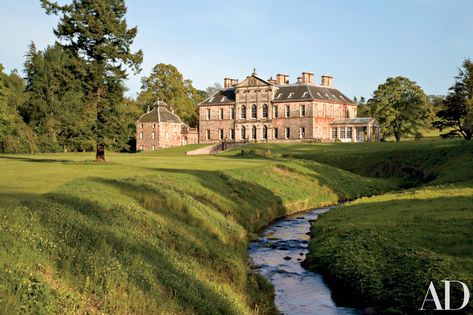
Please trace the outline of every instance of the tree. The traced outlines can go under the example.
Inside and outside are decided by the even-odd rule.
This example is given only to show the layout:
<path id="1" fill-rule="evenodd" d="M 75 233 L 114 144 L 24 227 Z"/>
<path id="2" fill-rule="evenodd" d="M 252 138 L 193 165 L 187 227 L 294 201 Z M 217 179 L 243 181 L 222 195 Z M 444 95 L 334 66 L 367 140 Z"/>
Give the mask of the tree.
<path id="1" fill-rule="evenodd" d="M 392 78 L 388 78 L 384 84 L 379 85 L 373 96 L 367 103 L 370 109 L 370 115 L 377 119 L 380 124 L 382 140 L 393 135 L 398 142 L 403 136 L 419 134 L 419 128 L 426 126 L 426 121 L 429 115 L 427 104 L 428 100 L 427 96 L 419 86 L 414 82 L 405 77 L 400 76 Z"/>
<path id="2" fill-rule="evenodd" d="M 38 134 L 38 145 L 41 151 L 80 150 L 92 149 L 95 141 L 92 131 L 95 110 L 91 104 L 87 101 L 81 78 L 74 71 L 75 57 L 58 45 L 50 46 L 43 51 L 37 51 L 32 42 L 27 51 L 25 64 L 27 100 L 22 107 L 20 111 L 23 117 Z"/>
<path id="3" fill-rule="evenodd" d="M 221 84 L 217 82 L 216 82 L 211 86 L 207 87 L 205 91 L 206 97 L 206 98 L 211 96 L 218 91 L 222 90 L 222 88 L 223 88 Z"/>
<path id="4" fill-rule="evenodd" d="M 138 96 L 138 100 L 145 108 L 160 100 L 166 102 L 176 113 L 185 122 L 192 126 L 197 125 L 198 117 L 197 108 L 197 104 L 202 101 L 205 97 L 202 92 L 194 88 L 191 80 L 185 79 L 174 65 L 160 63 L 155 66 L 149 76 L 142 78 L 142 90 Z"/>
<path id="5" fill-rule="evenodd" d="M 33 132 L 23 121 L 18 112 L 18 108 L 24 100 L 24 82 L 14 70 L 9 76 L 3 72 L 3 67 L 0 63 L 0 152 L 11 153 L 31 153 L 36 151 L 35 137 Z"/>
<path id="6" fill-rule="evenodd" d="M 113 127 L 109 123 L 114 118 L 109 116 L 115 114 L 115 108 L 123 98 L 124 87 L 122 83 L 127 77 L 127 68 L 132 68 L 136 73 L 140 71 L 139 67 L 143 58 L 141 49 L 134 54 L 130 49 L 137 32 L 137 28 L 128 28 L 125 17 L 127 10 L 124 0 L 73 0 L 71 4 L 63 5 L 46 0 L 41 0 L 41 4 L 48 14 L 54 14 L 60 16 L 60 20 L 54 32 L 62 47 L 71 52 L 76 59 L 76 70 L 82 74 L 87 101 L 95 106 L 95 122 L 93 130 L 96 140 L 96 161 L 105 161 L 105 147 L 110 147 L 114 140 L 109 138 L 113 133 Z"/>
<path id="7" fill-rule="evenodd" d="M 365 117 L 369 116 L 369 109 L 367 103 L 366 105 L 366 101 L 365 97 L 361 96 L 359 100 L 355 97 L 354 100 L 357 104 L 357 117 Z"/>
<path id="8" fill-rule="evenodd" d="M 433 126 L 441 131 L 448 129 L 449 131 L 441 135 L 443 137 L 450 137 L 461 136 L 467 140 L 471 140 L 473 136 L 473 63 L 467 58 L 463 63 L 463 69 L 458 69 L 459 73 L 455 78 L 456 79 L 454 85 L 449 88 L 450 92 L 443 102 L 442 109 L 437 112 L 437 117 L 440 119 L 433 123 Z"/>

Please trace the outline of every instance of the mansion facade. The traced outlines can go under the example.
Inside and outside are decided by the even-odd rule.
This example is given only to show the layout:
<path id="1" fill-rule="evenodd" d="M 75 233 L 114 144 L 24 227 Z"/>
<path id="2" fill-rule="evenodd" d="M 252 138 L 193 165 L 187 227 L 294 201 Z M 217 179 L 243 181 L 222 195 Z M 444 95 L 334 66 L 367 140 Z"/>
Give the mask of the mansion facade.
<path id="1" fill-rule="evenodd" d="M 333 80 L 332 76 L 322 75 L 320 84 L 315 84 L 313 73 L 303 72 L 294 84 L 289 83 L 287 75 L 278 74 L 275 79 L 264 80 L 260 78 L 254 72 L 240 83 L 236 79 L 224 78 L 224 87 L 199 104 L 199 143 L 215 143 L 224 141 L 233 142 L 248 142 L 302 140 L 317 139 L 323 141 L 337 140 L 346 141 L 371 141 L 374 137 L 379 138 L 379 127 L 376 121 L 370 118 L 357 118 L 357 104 L 331 85 Z"/>

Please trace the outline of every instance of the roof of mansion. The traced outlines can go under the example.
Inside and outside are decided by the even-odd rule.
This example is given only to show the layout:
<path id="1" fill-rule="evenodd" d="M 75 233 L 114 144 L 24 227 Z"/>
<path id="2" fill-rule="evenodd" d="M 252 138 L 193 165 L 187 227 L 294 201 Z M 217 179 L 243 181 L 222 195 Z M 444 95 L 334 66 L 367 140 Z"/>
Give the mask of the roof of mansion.
<path id="1" fill-rule="evenodd" d="M 249 86 L 243 83 L 253 79 L 254 84 L 262 87 L 266 86 L 272 86 L 276 87 L 275 93 L 272 102 L 312 101 L 311 100 L 335 102 L 349 104 L 354 104 L 355 102 L 335 88 L 331 86 L 325 86 L 312 83 L 300 82 L 292 84 L 283 84 L 279 85 L 262 79 L 253 74 L 253 75 L 247 77 L 247 79 L 233 87 L 225 88 L 220 90 L 197 105 L 220 105 L 235 104 L 235 90 Z"/>

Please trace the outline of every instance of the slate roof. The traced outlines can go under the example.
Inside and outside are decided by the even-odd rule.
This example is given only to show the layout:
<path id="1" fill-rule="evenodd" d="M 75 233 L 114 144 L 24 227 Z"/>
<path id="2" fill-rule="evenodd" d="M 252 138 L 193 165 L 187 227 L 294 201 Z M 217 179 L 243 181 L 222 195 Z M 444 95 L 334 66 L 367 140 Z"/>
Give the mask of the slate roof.
<path id="1" fill-rule="evenodd" d="M 217 92 L 213 95 L 201 103 L 202 105 L 207 104 L 213 105 L 218 104 L 233 104 L 235 101 L 235 90 L 232 86 L 232 88 L 223 89 Z"/>
<path id="2" fill-rule="evenodd" d="M 155 122 L 160 123 L 158 122 L 177 123 L 182 123 L 179 117 L 173 113 L 169 111 L 168 105 L 164 101 L 159 101 L 153 104 L 153 109 L 143 115 L 139 118 L 138 122 Z"/>
<path id="3" fill-rule="evenodd" d="M 273 102 L 288 102 L 292 101 L 315 100 L 333 101 L 351 104 L 356 103 L 338 90 L 332 87 L 322 86 L 313 84 L 297 83 L 295 84 L 280 85 L 278 89 L 275 94 Z"/>
<path id="4" fill-rule="evenodd" d="M 335 88 L 331 87 L 305 83 L 297 83 L 295 84 L 289 84 L 279 85 L 274 97 L 273 102 L 284 102 L 299 101 L 312 100 L 333 101 L 348 104 L 355 104 L 355 102 Z M 199 104 L 200 105 L 218 105 L 235 104 L 235 88 L 231 88 L 223 89 L 219 91 Z"/>

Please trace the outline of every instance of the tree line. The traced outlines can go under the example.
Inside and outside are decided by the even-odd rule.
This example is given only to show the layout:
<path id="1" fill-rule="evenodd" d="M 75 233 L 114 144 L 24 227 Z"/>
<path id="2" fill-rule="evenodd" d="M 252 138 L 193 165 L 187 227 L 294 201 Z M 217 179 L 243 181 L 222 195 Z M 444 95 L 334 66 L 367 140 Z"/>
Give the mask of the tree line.
<path id="1" fill-rule="evenodd" d="M 398 141 L 403 137 L 413 136 L 417 138 L 422 137 L 421 130 L 427 128 L 435 128 L 442 132 L 441 136 L 445 138 L 454 137 L 462 137 L 467 140 L 471 140 L 473 135 L 473 63 L 467 58 L 458 70 L 458 74 L 453 85 L 449 89 L 449 93 L 445 96 L 432 96 L 428 97 L 419 85 L 405 77 L 400 76 L 389 78 L 374 91 L 372 98 L 366 101 L 364 97 L 354 98 L 358 105 L 358 117 L 372 116 L 379 121 L 382 141 L 392 136 Z"/>

